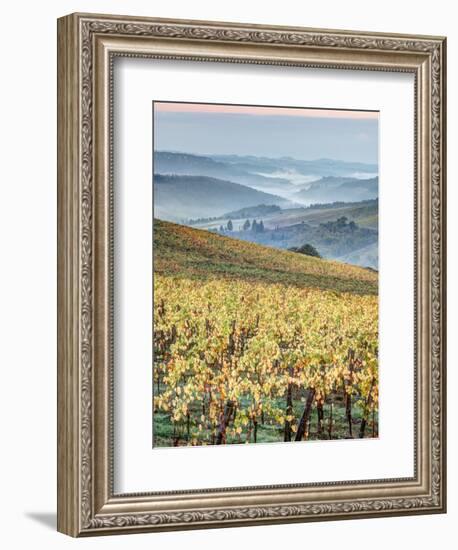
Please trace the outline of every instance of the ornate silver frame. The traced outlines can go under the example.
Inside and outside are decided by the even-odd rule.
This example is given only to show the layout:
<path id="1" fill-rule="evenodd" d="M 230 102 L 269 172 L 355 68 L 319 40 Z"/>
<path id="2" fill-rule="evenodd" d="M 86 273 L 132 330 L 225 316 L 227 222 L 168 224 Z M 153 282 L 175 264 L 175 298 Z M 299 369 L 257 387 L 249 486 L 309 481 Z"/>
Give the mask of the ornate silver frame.
<path id="1" fill-rule="evenodd" d="M 446 492 L 445 443 L 445 37 L 410 36 L 255 25 L 84 14 L 72 14 L 58 20 L 58 469 L 58 531 L 74 536 L 249 525 L 444 512 Z M 416 340 L 415 391 L 416 395 L 415 474 L 413 478 L 385 480 L 239 488 L 228 490 L 210 490 L 118 495 L 113 493 L 112 420 L 112 272 L 112 143 L 111 126 L 112 104 L 112 60 L 117 56 L 302 66 L 382 71 L 404 71 L 414 73 L 416 84 L 415 112 L 416 234 Z"/>

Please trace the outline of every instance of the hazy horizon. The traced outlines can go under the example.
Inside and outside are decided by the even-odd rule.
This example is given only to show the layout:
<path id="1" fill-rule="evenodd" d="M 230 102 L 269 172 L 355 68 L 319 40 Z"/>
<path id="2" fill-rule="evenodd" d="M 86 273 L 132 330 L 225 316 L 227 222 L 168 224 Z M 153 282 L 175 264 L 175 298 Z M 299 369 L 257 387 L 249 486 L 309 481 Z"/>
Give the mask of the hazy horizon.
<path id="1" fill-rule="evenodd" d="M 378 113 L 370 111 L 346 111 L 340 110 L 204 104 L 154 102 L 154 121 L 156 128 L 160 126 L 161 132 L 155 132 L 154 149 L 158 151 L 180 152 L 198 155 L 226 155 L 253 156 L 271 158 L 291 158 L 307 161 L 327 159 L 341 161 L 378 165 Z"/>
<path id="2" fill-rule="evenodd" d="M 162 149 L 154 148 L 154 153 L 169 153 L 191 155 L 203 157 L 224 156 L 236 156 L 241 158 L 246 157 L 251 157 L 260 159 L 264 158 L 270 160 L 289 160 L 309 162 L 335 161 L 345 163 L 354 164 L 373 165 L 378 166 L 378 162 L 365 162 L 353 159 L 343 160 L 331 157 L 309 158 L 300 158 L 296 156 L 287 155 L 277 156 L 257 155 L 246 153 L 248 154 L 234 153 L 215 153 L 207 151 L 199 152 L 191 152 L 187 150 L 169 149 Z"/>

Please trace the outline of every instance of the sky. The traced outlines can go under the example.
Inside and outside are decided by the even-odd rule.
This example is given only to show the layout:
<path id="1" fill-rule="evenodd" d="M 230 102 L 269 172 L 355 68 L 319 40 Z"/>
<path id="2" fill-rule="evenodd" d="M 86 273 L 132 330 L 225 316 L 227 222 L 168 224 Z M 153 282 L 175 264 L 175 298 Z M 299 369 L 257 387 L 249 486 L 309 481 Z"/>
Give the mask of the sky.
<path id="1" fill-rule="evenodd" d="M 347 161 L 370 163 L 378 163 L 378 112 L 295 108 L 186 103 L 154 102 L 154 149 L 162 151 L 166 150 L 198 154 L 230 154 L 264 156 L 272 158 L 286 156 L 306 160 L 325 158 Z"/>

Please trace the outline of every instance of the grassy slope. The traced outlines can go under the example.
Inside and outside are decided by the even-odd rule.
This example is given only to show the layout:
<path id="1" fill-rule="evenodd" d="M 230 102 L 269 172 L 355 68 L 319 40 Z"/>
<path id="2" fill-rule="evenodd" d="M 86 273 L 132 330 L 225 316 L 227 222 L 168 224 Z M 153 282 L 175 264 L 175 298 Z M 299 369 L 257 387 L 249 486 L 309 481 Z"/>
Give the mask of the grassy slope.
<path id="1" fill-rule="evenodd" d="M 323 260 L 242 241 L 195 229 L 154 219 L 154 273 L 204 279 L 216 276 L 220 277 L 237 278 L 261 282 L 289 284 L 302 287 L 311 287 L 342 292 L 349 292 L 361 294 L 377 294 L 378 280 L 377 274 L 365 269 L 335 261 Z"/>

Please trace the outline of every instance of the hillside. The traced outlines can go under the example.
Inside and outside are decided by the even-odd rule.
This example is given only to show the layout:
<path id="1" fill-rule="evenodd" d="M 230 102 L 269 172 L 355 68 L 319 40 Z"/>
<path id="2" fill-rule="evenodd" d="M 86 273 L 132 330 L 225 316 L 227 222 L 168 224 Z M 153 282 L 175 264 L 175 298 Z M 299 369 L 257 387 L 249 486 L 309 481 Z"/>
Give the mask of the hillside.
<path id="1" fill-rule="evenodd" d="M 154 174 L 154 198 L 155 216 L 167 219 L 171 221 L 181 221 L 186 219 L 220 215 L 229 210 L 235 210 L 260 204 L 286 204 L 285 200 L 280 197 L 229 181 L 205 176 L 173 175 Z"/>
<path id="2" fill-rule="evenodd" d="M 163 151 L 156 151 L 154 153 L 154 172 L 163 174 L 194 175 L 213 177 L 234 182 L 289 199 L 307 203 L 314 202 L 331 202 L 342 198 L 346 201 L 374 198 L 372 191 L 369 196 L 363 196 L 362 192 L 354 189 L 351 184 L 347 190 L 344 186 L 337 190 L 336 198 L 333 198 L 333 189 L 348 182 L 357 182 L 359 178 L 373 178 L 378 172 L 377 165 L 326 159 L 307 161 L 286 157 L 276 158 L 230 155 L 200 155 L 181 152 Z M 304 197 L 296 196 L 296 192 L 304 190 Z M 314 189 L 309 189 L 311 182 Z"/>
<path id="3" fill-rule="evenodd" d="M 319 202 L 323 203 L 336 201 L 355 202 L 378 198 L 378 177 L 366 179 L 335 177 L 326 177 L 311 183 L 307 189 L 303 189 L 292 196 L 292 199 L 299 202 L 303 202 L 307 204 Z"/>
<path id="4" fill-rule="evenodd" d="M 377 274 L 368 270 L 339 262 L 315 258 L 218 235 L 212 232 L 199 230 L 155 219 L 154 224 L 154 270 L 157 274 L 183 276 L 198 279 L 217 277 L 286 284 L 304 288 L 308 287 L 360 294 L 377 294 L 378 280 Z"/>
<path id="5" fill-rule="evenodd" d="M 218 229 L 221 225 L 225 226 L 230 218 L 233 222 L 235 227 L 242 226 L 246 219 L 261 218 L 266 228 L 273 229 L 305 222 L 311 225 L 315 225 L 336 220 L 340 217 L 345 216 L 351 221 L 355 221 L 359 226 L 378 229 L 378 199 L 350 203 L 338 202 L 282 209 L 274 205 L 259 205 L 225 213 L 208 219 L 194 220 L 190 225 L 202 229 Z"/>
<path id="6" fill-rule="evenodd" d="M 220 227 L 226 228 L 230 218 L 233 225 L 233 231 L 225 232 L 227 236 L 268 246 L 284 249 L 301 246 L 307 243 L 313 245 L 323 257 L 367 267 L 378 269 L 378 199 L 352 203 L 344 203 L 340 202 L 297 208 L 283 209 L 273 206 L 260 205 L 229 213 L 219 217 L 205 220 L 195 220 L 191 225 L 196 228 L 217 230 L 221 232 Z M 261 233 L 244 230 L 247 218 L 250 222 L 254 219 L 263 221 L 264 229 Z M 337 220 L 346 217 L 346 224 L 336 224 Z M 357 225 L 349 225 L 352 221 Z"/>
<path id="7" fill-rule="evenodd" d="M 270 173 L 270 174 L 283 172 L 289 174 L 313 175 L 315 178 L 333 176 L 347 176 L 350 174 L 360 174 L 364 175 L 377 173 L 378 169 L 377 164 L 369 164 L 357 162 L 351 162 L 324 158 L 313 160 L 303 160 L 287 157 L 274 158 L 253 156 L 225 155 L 209 155 L 210 158 L 216 161 L 238 166 L 248 171 Z"/>
<path id="8" fill-rule="evenodd" d="M 374 245 L 377 249 L 378 235 L 376 230 L 365 227 L 361 227 L 353 222 L 348 221 L 344 216 L 335 220 L 314 225 L 303 222 L 274 229 L 265 229 L 261 232 L 257 231 L 226 231 L 227 236 L 275 248 L 286 249 L 293 247 L 300 247 L 306 244 L 314 246 L 323 258 L 331 259 L 340 261 L 345 257 L 363 248 Z M 364 267 L 378 268 L 378 264 L 374 262 L 375 258 L 367 256 L 369 262 L 360 263 L 367 257 L 361 256 L 353 259 L 345 260 L 349 263 L 356 263 Z"/>
<path id="9" fill-rule="evenodd" d="M 207 156 L 163 151 L 154 151 L 154 172 L 164 174 L 193 175 L 204 176 L 227 180 L 245 185 L 269 192 L 274 192 L 282 189 L 285 193 L 290 192 L 294 192 L 294 187 L 287 179 L 280 177 L 267 177 L 249 169 L 236 163 L 229 163 L 211 158 Z"/>
<path id="10" fill-rule="evenodd" d="M 359 202 L 351 203 L 338 202 L 329 204 L 313 205 L 311 207 L 282 210 L 269 216 L 269 218 L 263 218 L 266 227 L 281 227 L 303 222 L 314 225 L 336 220 L 343 216 L 347 217 L 350 221 L 354 221 L 360 226 L 374 229 L 378 229 L 378 199 Z"/>

